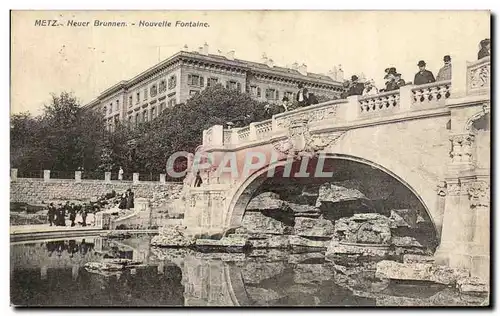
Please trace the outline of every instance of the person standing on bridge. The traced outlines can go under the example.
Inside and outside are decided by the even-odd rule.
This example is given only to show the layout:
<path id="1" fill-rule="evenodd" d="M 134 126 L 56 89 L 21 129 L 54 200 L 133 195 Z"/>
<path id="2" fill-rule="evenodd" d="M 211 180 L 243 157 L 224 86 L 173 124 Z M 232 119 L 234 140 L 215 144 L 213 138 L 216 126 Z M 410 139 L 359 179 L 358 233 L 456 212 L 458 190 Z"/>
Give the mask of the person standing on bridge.
<path id="1" fill-rule="evenodd" d="M 415 74 L 414 82 L 412 82 L 416 85 L 421 85 L 431 83 L 436 81 L 431 71 L 427 70 L 426 69 L 426 65 L 425 61 L 421 60 L 418 63 L 419 70 L 420 71 Z"/>
<path id="2" fill-rule="evenodd" d="M 450 55 L 447 55 L 443 57 L 444 65 L 439 71 L 437 75 L 436 80 L 437 81 L 451 80 L 451 59 Z"/>
<path id="3" fill-rule="evenodd" d="M 309 100 L 308 102 L 309 94 L 307 88 L 304 87 L 302 83 L 299 83 L 298 86 L 299 89 L 297 93 L 296 98 L 299 107 L 303 107 L 309 105 Z"/>
<path id="4" fill-rule="evenodd" d="M 74 203 L 71 203 L 70 207 L 69 205 L 69 219 L 71 222 L 71 227 L 73 227 L 75 226 L 76 214 L 76 208 Z"/>
<path id="5" fill-rule="evenodd" d="M 483 58 L 486 57 L 490 56 L 490 50 L 491 46 L 490 39 L 485 39 L 480 42 L 480 49 L 478 53 L 478 60 Z"/>

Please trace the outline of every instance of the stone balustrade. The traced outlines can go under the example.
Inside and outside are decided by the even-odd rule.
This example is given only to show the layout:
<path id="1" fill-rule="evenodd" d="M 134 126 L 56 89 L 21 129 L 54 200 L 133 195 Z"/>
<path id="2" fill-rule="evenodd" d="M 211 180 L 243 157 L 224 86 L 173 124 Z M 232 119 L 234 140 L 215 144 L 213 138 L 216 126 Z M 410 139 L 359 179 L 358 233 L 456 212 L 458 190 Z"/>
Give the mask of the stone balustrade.
<path id="1" fill-rule="evenodd" d="M 446 99 L 448 99 L 451 95 L 451 79 L 446 81 L 438 81 L 433 83 L 416 86 L 413 86 L 411 90 L 412 94 L 412 106 L 419 107 L 428 105 L 432 106 L 444 104 Z"/>
<path id="2" fill-rule="evenodd" d="M 490 57 L 486 57 L 476 61 L 467 63 L 467 77 L 466 82 L 467 88 L 466 90 L 468 95 L 471 94 L 479 94 L 488 93 L 490 86 L 490 66 L 491 64 Z"/>
<path id="3" fill-rule="evenodd" d="M 335 100 L 313 105 L 274 115 L 270 120 L 252 123 L 248 126 L 229 130 L 222 130 L 222 126 L 216 125 L 204 131 L 204 138 L 203 147 L 210 148 L 229 147 L 233 148 L 284 136 L 292 121 L 306 120 L 310 126 L 328 125 L 331 127 L 336 125 L 343 126 L 349 124 L 355 126 L 357 121 L 362 122 L 368 120 L 387 120 L 404 116 L 419 115 L 417 111 L 432 110 L 440 111 L 446 108 L 446 101 L 453 97 L 462 97 L 458 92 L 466 81 L 466 95 L 489 93 L 490 75 L 490 57 L 473 62 L 469 62 L 465 65 L 453 70 L 453 80 L 440 81 L 423 85 L 410 85 L 404 86 L 397 90 L 385 92 L 370 96 L 353 96 L 346 99 Z"/>
<path id="4" fill-rule="evenodd" d="M 389 91 L 380 93 L 376 95 L 362 97 L 359 99 L 360 109 L 360 114 L 363 115 L 369 114 L 376 111 L 385 111 L 399 108 L 400 102 L 400 95 L 399 90 L 395 91 Z"/>

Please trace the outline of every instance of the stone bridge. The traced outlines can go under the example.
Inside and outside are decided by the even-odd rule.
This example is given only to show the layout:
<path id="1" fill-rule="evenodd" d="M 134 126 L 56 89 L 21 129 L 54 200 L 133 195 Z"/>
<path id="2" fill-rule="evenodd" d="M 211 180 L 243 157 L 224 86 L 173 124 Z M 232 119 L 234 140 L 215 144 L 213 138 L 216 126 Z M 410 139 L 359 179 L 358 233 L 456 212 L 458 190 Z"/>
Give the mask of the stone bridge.
<path id="1" fill-rule="evenodd" d="M 311 178 L 329 177 L 328 170 L 350 163 L 353 167 L 364 165 L 384 173 L 404 186 L 418 199 L 435 227 L 439 245 L 435 255 L 438 262 L 454 267 L 467 268 L 473 271 L 489 271 L 490 130 L 489 125 L 490 97 L 490 59 L 485 58 L 474 62 L 454 62 L 452 81 L 442 81 L 420 86 L 407 85 L 398 90 L 367 97 L 351 96 L 346 99 L 331 101 L 275 115 L 270 120 L 252 123 L 248 127 L 228 129 L 216 125 L 203 132 L 203 143 L 198 152 L 210 157 L 212 167 L 199 172 L 203 182 L 199 187 L 194 185 L 195 173 L 192 167 L 186 179 L 183 191 L 186 206 L 184 224 L 193 233 L 223 233 L 240 225 L 247 205 L 263 182 L 270 176 L 305 176 Z"/>

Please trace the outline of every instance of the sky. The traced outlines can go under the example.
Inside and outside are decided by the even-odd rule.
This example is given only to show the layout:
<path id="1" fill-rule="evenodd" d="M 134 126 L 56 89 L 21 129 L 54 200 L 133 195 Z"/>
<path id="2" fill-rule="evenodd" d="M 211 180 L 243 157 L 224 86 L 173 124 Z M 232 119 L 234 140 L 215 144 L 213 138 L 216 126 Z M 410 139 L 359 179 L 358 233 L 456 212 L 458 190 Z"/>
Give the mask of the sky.
<path id="1" fill-rule="evenodd" d="M 346 78 L 362 72 L 369 79 L 374 79 L 379 88 L 383 86 L 384 68 L 395 66 L 406 81 L 411 81 L 418 70 L 417 61 L 426 60 L 428 69 L 436 75 L 443 62 L 443 55 L 451 55 L 452 61 L 473 61 L 477 59 L 479 41 L 490 36 L 490 15 L 488 11 L 73 11 L 13 11 L 11 21 L 11 113 L 28 112 L 39 115 L 50 99 L 50 94 L 71 91 L 84 105 L 114 84 L 130 78 L 181 50 L 186 44 L 191 51 L 207 42 L 211 53 L 235 51 L 235 58 L 259 62 L 263 53 L 274 60 L 275 65 L 284 66 L 297 62 L 306 64 L 309 72 L 326 73 L 335 66 L 341 64 Z M 207 22 L 209 28 L 174 28 L 176 20 Z M 95 20 L 128 22 L 128 27 L 93 27 Z M 150 22 L 171 21 L 173 27 L 138 27 L 140 20 Z M 63 26 L 34 26 L 37 19 L 58 20 Z M 88 27 L 67 27 L 67 20 L 91 22 Z"/>

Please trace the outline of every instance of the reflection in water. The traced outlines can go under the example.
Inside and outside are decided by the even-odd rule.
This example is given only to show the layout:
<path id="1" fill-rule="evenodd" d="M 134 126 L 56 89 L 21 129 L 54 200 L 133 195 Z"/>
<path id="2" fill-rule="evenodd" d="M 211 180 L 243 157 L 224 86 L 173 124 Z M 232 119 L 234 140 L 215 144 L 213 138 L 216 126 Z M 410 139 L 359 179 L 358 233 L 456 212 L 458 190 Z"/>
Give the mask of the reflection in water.
<path id="1" fill-rule="evenodd" d="M 386 306 L 400 305 L 404 306 L 479 305 L 485 298 L 460 296 L 454 289 L 435 284 L 411 282 L 407 283 L 398 283 L 375 279 L 375 263 L 355 263 L 351 266 L 341 266 L 324 260 L 321 253 L 292 254 L 275 250 L 243 254 L 203 254 L 184 249 L 162 249 L 149 247 L 150 236 L 143 235 L 123 240 L 112 240 L 100 238 L 87 238 L 11 245 L 11 300 L 14 305 L 45 306 L 251 306 Z M 145 262 L 145 266 L 109 274 L 88 272 L 84 267 L 86 262 L 101 262 L 105 258 L 126 258 Z"/>

